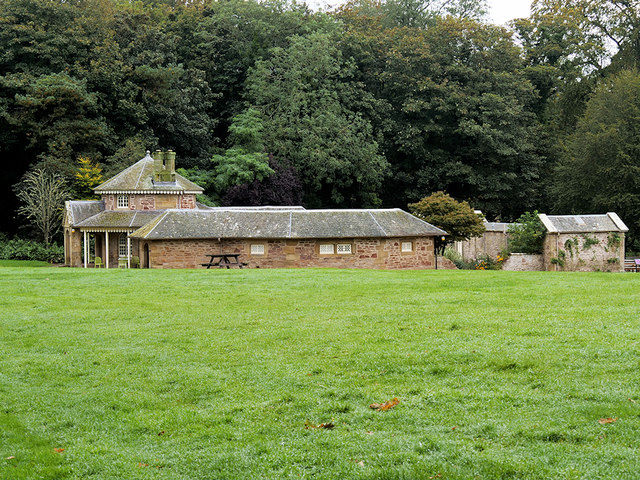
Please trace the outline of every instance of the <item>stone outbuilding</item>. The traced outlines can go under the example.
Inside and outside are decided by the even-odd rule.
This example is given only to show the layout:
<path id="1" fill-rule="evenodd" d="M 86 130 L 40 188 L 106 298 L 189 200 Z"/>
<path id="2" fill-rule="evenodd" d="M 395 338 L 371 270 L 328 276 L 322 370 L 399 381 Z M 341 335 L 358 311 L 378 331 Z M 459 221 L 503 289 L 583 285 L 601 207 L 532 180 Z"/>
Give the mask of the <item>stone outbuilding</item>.
<path id="1" fill-rule="evenodd" d="M 302 207 L 239 207 L 211 208 L 196 203 L 196 195 L 202 192 L 201 188 L 175 172 L 175 153 L 156 151 L 152 159 L 149 153 L 141 160 L 95 189 L 101 200 L 67 202 L 64 219 L 65 257 L 67 265 L 86 267 L 95 263 L 96 256 L 108 268 L 140 265 L 144 268 L 202 268 L 210 255 L 233 254 L 250 267 L 322 267 L 400 269 L 435 269 L 435 239 L 447 233 L 399 209 L 307 210 Z"/>
<path id="2" fill-rule="evenodd" d="M 624 271 L 625 245 L 625 233 L 629 230 L 616 213 L 610 212 L 606 214 L 588 215 L 550 215 L 540 214 L 539 217 L 547 231 L 544 242 L 543 257 L 543 269 L 549 271 L 601 271 L 620 272 Z"/>
<path id="3" fill-rule="evenodd" d="M 508 234 L 508 229 L 511 223 L 493 222 L 489 222 L 485 220 L 483 221 L 485 228 L 485 233 L 480 237 L 473 237 L 467 240 L 455 242 L 454 247 L 458 254 L 466 261 L 476 260 L 481 257 L 488 256 L 495 259 L 500 254 L 508 248 L 509 239 Z"/>
<path id="4" fill-rule="evenodd" d="M 629 230 L 616 213 L 610 212 L 606 214 L 580 215 L 554 215 L 538 214 L 539 218 L 546 230 L 543 253 L 539 255 L 512 253 L 503 265 L 503 270 L 536 271 L 602 271 L 619 272 L 624 271 L 625 233 Z M 484 220 L 486 230 L 483 236 L 455 243 L 456 250 L 467 261 L 487 255 L 494 258 L 509 247 L 509 227 L 513 224 L 489 222 Z"/>

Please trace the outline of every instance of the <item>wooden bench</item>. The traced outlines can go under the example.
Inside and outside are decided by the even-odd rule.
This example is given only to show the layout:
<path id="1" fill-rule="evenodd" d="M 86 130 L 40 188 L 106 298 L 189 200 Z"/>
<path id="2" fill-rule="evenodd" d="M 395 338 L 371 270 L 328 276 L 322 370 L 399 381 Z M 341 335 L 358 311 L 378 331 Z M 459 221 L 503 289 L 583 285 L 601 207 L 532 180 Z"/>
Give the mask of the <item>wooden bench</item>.
<path id="1" fill-rule="evenodd" d="M 626 258 L 624 264 L 624 271 L 627 272 L 633 272 L 637 273 L 640 272 L 640 258 Z"/>

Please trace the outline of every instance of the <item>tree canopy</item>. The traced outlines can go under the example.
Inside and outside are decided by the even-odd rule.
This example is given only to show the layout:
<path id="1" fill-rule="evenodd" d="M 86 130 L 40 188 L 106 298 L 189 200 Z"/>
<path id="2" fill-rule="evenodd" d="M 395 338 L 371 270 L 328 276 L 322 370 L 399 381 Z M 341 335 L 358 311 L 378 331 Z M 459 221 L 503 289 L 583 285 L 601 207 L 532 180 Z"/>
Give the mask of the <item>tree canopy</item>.
<path id="1" fill-rule="evenodd" d="M 481 215 L 475 212 L 466 201 L 459 202 L 444 192 L 440 191 L 429 196 L 425 197 L 418 202 L 409 205 L 410 212 L 433 225 L 444 230 L 448 233 L 447 242 L 451 242 L 467 240 L 472 237 L 477 237 L 482 236 L 485 232 L 485 227 Z"/>

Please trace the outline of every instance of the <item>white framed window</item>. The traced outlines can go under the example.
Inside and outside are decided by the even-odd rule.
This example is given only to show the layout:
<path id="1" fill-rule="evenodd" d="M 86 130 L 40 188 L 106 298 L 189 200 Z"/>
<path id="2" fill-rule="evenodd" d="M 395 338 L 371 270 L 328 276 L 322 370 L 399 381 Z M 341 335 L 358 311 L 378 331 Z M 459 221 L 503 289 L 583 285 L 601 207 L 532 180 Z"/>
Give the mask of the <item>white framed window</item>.
<path id="1" fill-rule="evenodd" d="M 254 255 L 264 255 L 265 249 L 263 244 L 252 244 L 251 247 L 251 254 Z"/>
<path id="2" fill-rule="evenodd" d="M 128 208 L 129 206 L 129 196 L 127 195 L 118 195 L 117 198 L 117 207 L 120 208 Z"/>
<path id="3" fill-rule="evenodd" d="M 334 245 L 332 244 L 321 244 L 319 247 L 319 253 L 322 255 L 326 255 L 333 254 L 334 252 Z"/>
<path id="4" fill-rule="evenodd" d="M 338 244 L 336 250 L 338 254 L 351 254 L 352 252 L 352 245 L 350 244 Z"/>
<path id="5" fill-rule="evenodd" d="M 412 252 L 413 250 L 413 246 L 412 242 L 402 242 L 401 251 L 404 252 Z"/>
<path id="6" fill-rule="evenodd" d="M 126 257 L 127 255 L 127 235 L 122 233 L 119 237 L 118 246 L 118 251 L 119 257 Z"/>

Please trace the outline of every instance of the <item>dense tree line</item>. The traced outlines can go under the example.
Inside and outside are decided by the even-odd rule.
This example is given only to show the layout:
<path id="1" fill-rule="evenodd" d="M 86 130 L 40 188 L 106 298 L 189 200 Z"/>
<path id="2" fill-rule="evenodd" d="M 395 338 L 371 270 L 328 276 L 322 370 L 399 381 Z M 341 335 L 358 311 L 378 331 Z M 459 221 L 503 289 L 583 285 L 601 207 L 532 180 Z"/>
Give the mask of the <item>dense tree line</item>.
<path id="1" fill-rule="evenodd" d="M 484 211 L 490 219 L 511 220 L 532 209 L 555 213 L 616 211 L 632 226 L 631 239 L 640 251 L 640 229 L 640 141 L 635 124 L 640 103 L 640 76 L 636 69 L 640 57 L 639 8 L 624 0 L 534 0 L 531 17 L 513 22 L 510 29 L 489 24 L 484 0 L 354 0 L 329 13 L 312 13 L 305 5 L 278 0 L 166 1 L 73 0 L 5 0 L 0 3 L 0 153 L 4 159 L 2 231 L 15 231 L 18 201 L 13 188 L 29 172 L 38 169 L 61 174 L 79 197 L 88 191 L 83 168 L 94 165 L 106 178 L 156 148 L 175 148 L 182 172 L 206 188 L 207 200 L 220 204 L 302 203 L 310 207 L 406 206 L 433 192 L 443 191 Z"/>

